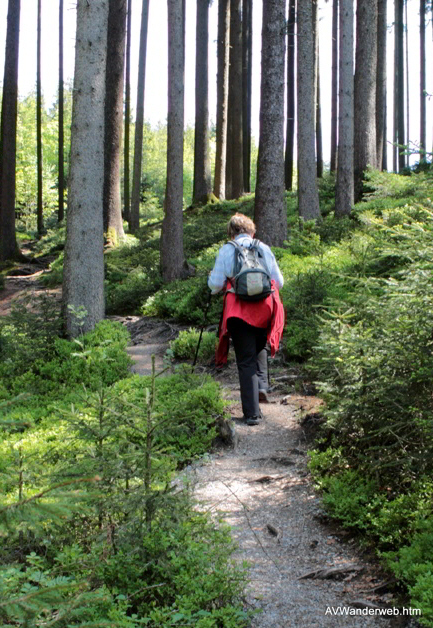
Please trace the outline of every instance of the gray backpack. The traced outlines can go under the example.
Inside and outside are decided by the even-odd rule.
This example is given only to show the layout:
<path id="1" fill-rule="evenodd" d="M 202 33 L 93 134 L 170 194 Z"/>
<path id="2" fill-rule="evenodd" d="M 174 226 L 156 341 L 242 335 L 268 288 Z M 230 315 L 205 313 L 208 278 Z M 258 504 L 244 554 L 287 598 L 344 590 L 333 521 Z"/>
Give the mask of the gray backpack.
<path id="1" fill-rule="evenodd" d="M 228 242 L 235 247 L 235 257 L 234 276 L 232 280 L 232 287 L 229 291 L 234 293 L 241 299 L 249 301 L 256 301 L 264 299 L 272 292 L 271 285 L 271 278 L 263 253 L 260 249 L 260 241 L 254 238 L 249 247 L 240 246 L 234 239 Z"/>

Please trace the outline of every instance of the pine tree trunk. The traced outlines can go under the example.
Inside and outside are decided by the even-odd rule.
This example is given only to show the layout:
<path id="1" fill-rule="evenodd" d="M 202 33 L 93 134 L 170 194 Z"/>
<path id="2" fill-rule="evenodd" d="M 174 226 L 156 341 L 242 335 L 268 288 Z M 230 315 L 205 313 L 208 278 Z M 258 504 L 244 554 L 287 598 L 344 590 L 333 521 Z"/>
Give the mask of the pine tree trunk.
<path id="1" fill-rule="evenodd" d="M 333 0 L 332 25 L 332 68 L 331 91 L 331 144 L 330 167 L 330 172 L 335 172 L 337 161 L 337 138 L 338 116 L 338 24 L 339 0 Z"/>
<path id="2" fill-rule="evenodd" d="M 316 161 L 317 177 L 320 178 L 323 176 L 323 153 L 322 130 L 321 107 L 320 73 L 320 58 L 319 35 L 318 28 L 317 30 L 317 35 L 316 46 L 317 50 L 316 55 L 317 60 L 316 63 Z"/>
<path id="3" fill-rule="evenodd" d="M 377 167 L 383 169 L 384 147 L 384 142 L 386 145 L 386 137 L 384 132 L 386 121 L 386 52 L 387 22 L 387 0 L 378 0 L 378 6 L 377 65 L 376 102 L 376 139 Z"/>
<path id="4" fill-rule="evenodd" d="M 130 79 L 131 73 L 130 69 L 131 63 L 131 36 L 132 0 L 128 0 L 127 17 L 126 51 L 125 86 L 125 119 L 124 142 L 124 205 L 123 216 L 125 221 L 130 222 L 130 131 L 131 109 L 131 88 Z"/>
<path id="5" fill-rule="evenodd" d="M 100 0 L 96 3 L 85 0 L 79 0 L 77 6 L 77 25 L 71 137 L 71 156 L 63 287 L 63 312 L 67 334 L 73 336 L 91 330 L 104 316 L 103 208 L 105 76 L 106 70 L 108 10 L 108 0 Z M 73 311 L 83 306 L 86 311 L 82 329 Z"/>
<path id="6" fill-rule="evenodd" d="M 376 167 L 376 85 L 377 63 L 377 0 L 358 0 L 356 23 L 356 60 L 354 94 L 354 167 L 355 202 L 362 198 L 363 176 L 367 166 Z"/>
<path id="7" fill-rule="evenodd" d="M 398 30 L 397 26 L 398 18 L 398 0 L 394 0 L 394 72 L 393 95 L 393 171 L 398 173 L 398 99 Z"/>
<path id="8" fill-rule="evenodd" d="M 0 261 L 15 258 L 19 253 L 16 238 L 15 222 L 16 140 L 17 118 L 18 83 L 19 28 L 20 20 L 20 0 L 9 0 L 8 7 L 6 42 L 0 134 Z"/>
<path id="9" fill-rule="evenodd" d="M 104 199 L 103 203 L 104 217 L 104 230 L 110 243 L 115 244 L 124 237 L 123 223 L 121 207 L 121 186 L 120 167 L 122 143 L 124 70 L 126 25 L 127 0 L 109 0 L 108 35 L 106 78 L 105 123 L 104 158 Z"/>
<path id="10" fill-rule="evenodd" d="M 209 0 L 197 0 L 196 36 L 196 64 L 195 87 L 195 124 L 194 147 L 194 172 L 193 195 L 192 201 L 194 205 L 207 203 L 212 189 L 211 184 L 210 156 L 209 151 L 209 130 L 208 121 L 209 117 L 208 102 L 208 56 Z"/>
<path id="11" fill-rule="evenodd" d="M 285 186 L 286 190 L 292 190 L 293 172 L 294 138 L 295 134 L 295 33 L 296 11 L 296 0 L 289 0 L 289 10 L 287 26 L 288 41 L 287 64 L 287 110 L 286 133 L 285 162 Z"/>
<path id="12" fill-rule="evenodd" d="M 140 37 L 139 60 L 137 92 L 137 101 L 135 131 L 134 154 L 133 175 L 130 220 L 129 227 L 132 234 L 139 229 L 139 212 L 141 189 L 142 148 L 143 144 L 144 112 L 145 84 L 146 57 L 147 49 L 148 14 L 149 10 L 149 0 L 143 0 L 142 11 Z"/>
<path id="13" fill-rule="evenodd" d="M 226 166 L 227 134 L 228 96 L 229 56 L 230 20 L 230 0 L 219 0 L 218 9 L 218 29 L 217 52 L 218 59 L 217 82 L 217 101 L 216 124 L 216 150 L 215 163 L 214 192 L 215 196 L 221 200 L 225 199 L 226 189 L 226 180 L 225 176 Z"/>
<path id="14" fill-rule="evenodd" d="M 426 65 L 426 43 L 425 34 L 426 27 L 425 23 L 426 9 L 426 0 L 420 0 L 420 161 L 425 161 L 426 158 L 425 153 L 427 144 L 426 143 Z"/>
<path id="15" fill-rule="evenodd" d="M 243 130 L 243 166 L 244 192 L 250 192 L 251 161 L 251 114 L 252 92 L 252 0 L 243 0 L 242 19 L 242 70 L 243 92 L 243 110 L 242 114 Z"/>
<path id="16" fill-rule="evenodd" d="M 397 132 L 398 154 L 398 167 L 399 173 L 403 171 L 406 165 L 406 158 L 404 153 L 405 149 L 405 120 L 404 105 L 405 101 L 404 94 L 404 20 L 404 0 L 396 0 L 397 8 L 397 20 L 396 24 L 397 32 L 397 61 L 398 65 L 397 84 Z"/>
<path id="17" fill-rule="evenodd" d="M 315 57 L 314 38 L 313 3 L 309 0 L 298 0 L 298 31 L 297 44 L 298 48 L 297 63 L 297 70 L 298 82 L 297 86 L 298 132 L 298 209 L 300 217 L 304 220 L 313 220 L 320 219 L 319 201 L 316 176 L 315 139 L 315 109 L 314 104 L 315 82 L 314 61 Z"/>
<path id="18" fill-rule="evenodd" d="M 38 0 L 37 9 L 37 67 L 36 90 L 36 129 L 37 151 L 37 226 L 38 234 L 42 236 L 43 228 L 43 178 L 42 155 L 42 105 L 41 82 L 41 0 Z"/>
<path id="19" fill-rule="evenodd" d="M 184 123 L 184 67 L 185 63 L 184 42 L 184 9 L 182 0 L 167 0 L 168 6 L 168 112 L 167 123 L 167 175 L 163 222 L 160 247 L 161 255 L 161 270 L 164 281 L 170 281 L 179 278 L 183 275 L 184 261 L 183 238 L 183 145 Z"/>
<path id="20" fill-rule="evenodd" d="M 287 211 L 285 199 L 284 170 L 284 98 L 285 32 L 285 0 L 267 0 L 263 5 L 261 76 L 260 111 L 260 130 L 256 189 L 255 194 L 255 219 L 258 237 L 271 245 L 281 246 L 287 236 Z"/>
<path id="21" fill-rule="evenodd" d="M 338 154 L 335 213 L 336 217 L 349 215 L 354 202 L 354 165 L 353 158 L 354 136 L 354 86 L 353 73 L 354 13 L 353 0 L 340 0 L 339 37 L 339 103 Z"/>
<path id="22" fill-rule="evenodd" d="M 63 58 L 63 11 L 64 7 L 63 0 L 59 0 L 59 100 L 58 109 L 59 113 L 58 132 L 58 223 L 64 220 L 64 190 L 65 186 L 64 177 L 64 81 Z"/>
<path id="23" fill-rule="evenodd" d="M 408 40 L 409 30 L 408 24 L 407 5 L 407 0 L 406 0 L 405 5 L 405 22 L 404 26 L 405 38 L 405 68 L 406 86 L 405 84 L 406 92 L 406 125 L 405 136 L 407 139 L 407 144 L 409 144 L 410 134 L 410 102 L 409 93 L 409 44 Z M 405 157 L 405 164 L 408 168 L 409 164 L 409 153 Z"/>
<path id="24" fill-rule="evenodd" d="M 231 0 L 230 17 L 230 54 L 229 77 L 228 116 L 227 152 L 226 173 L 226 198 L 231 199 L 239 198 L 244 193 L 243 162 L 243 134 L 242 111 L 242 94 L 243 90 L 242 79 L 242 23 L 241 14 L 242 0 Z"/>

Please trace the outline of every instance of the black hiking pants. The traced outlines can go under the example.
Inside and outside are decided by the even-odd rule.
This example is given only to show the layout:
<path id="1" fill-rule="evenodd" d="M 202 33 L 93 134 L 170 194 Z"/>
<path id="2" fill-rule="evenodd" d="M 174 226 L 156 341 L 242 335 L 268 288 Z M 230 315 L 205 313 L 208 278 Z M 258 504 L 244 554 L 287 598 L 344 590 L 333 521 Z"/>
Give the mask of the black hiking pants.
<path id="1" fill-rule="evenodd" d="M 239 318 L 228 318 L 227 325 L 234 347 L 239 377 L 242 408 L 245 418 L 261 416 L 259 404 L 259 390 L 268 390 L 267 350 L 266 352 L 267 330 L 252 326 Z"/>

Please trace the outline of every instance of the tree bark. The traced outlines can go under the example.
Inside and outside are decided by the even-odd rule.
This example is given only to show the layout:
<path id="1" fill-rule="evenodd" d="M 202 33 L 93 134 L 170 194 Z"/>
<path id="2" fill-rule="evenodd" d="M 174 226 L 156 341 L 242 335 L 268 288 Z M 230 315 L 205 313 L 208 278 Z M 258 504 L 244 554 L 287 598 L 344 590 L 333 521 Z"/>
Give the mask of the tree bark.
<path id="1" fill-rule="evenodd" d="M 376 141 L 377 167 L 384 170 L 384 146 L 386 142 L 385 128 L 386 124 L 386 60 L 387 16 L 387 0 L 378 0 L 377 55 L 376 109 Z"/>
<path id="2" fill-rule="evenodd" d="M 19 35 L 20 13 L 20 0 L 9 0 L 8 7 L 6 43 L 2 103 L 0 135 L 0 261 L 15 258 L 19 253 L 16 237 L 15 222 L 16 140 L 17 118 Z"/>
<path id="3" fill-rule="evenodd" d="M 243 109 L 242 113 L 243 133 L 243 166 L 244 192 L 250 192 L 251 160 L 251 115 L 252 93 L 252 11 L 253 8 L 252 0 L 243 0 L 242 13 L 242 70 L 243 92 Z"/>
<path id="4" fill-rule="evenodd" d="M 286 190 L 291 190 L 293 178 L 293 160 L 294 148 L 295 126 L 295 33 L 296 11 L 296 0 L 289 0 L 289 9 L 287 27 L 288 40 L 287 63 L 287 109 L 286 132 L 285 165 L 285 186 Z"/>
<path id="5" fill-rule="evenodd" d="M 354 164 L 353 157 L 354 135 L 354 84 L 353 75 L 354 15 L 353 0 L 340 0 L 339 35 L 339 101 L 338 156 L 336 190 L 335 217 L 349 216 L 354 202 Z"/>
<path id="6" fill-rule="evenodd" d="M 405 136 L 407 139 L 407 144 L 409 144 L 410 134 L 410 114 L 409 81 L 409 44 L 408 40 L 409 30 L 407 10 L 407 0 L 406 0 L 405 5 L 405 23 L 404 27 L 405 37 L 405 58 L 406 96 L 406 125 Z M 405 165 L 409 167 L 409 155 L 408 152 L 405 156 Z"/>
<path id="7" fill-rule="evenodd" d="M 42 105 L 41 82 L 41 0 L 38 0 L 37 9 L 37 67 L 36 90 L 36 123 L 37 157 L 37 226 L 38 234 L 42 235 L 44 226 L 43 225 L 43 176 L 42 153 Z"/>
<path id="8" fill-rule="evenodd" d="M 197 0 L 196 39 L 196 63 L 195 86 L 195 124 L 194 147 L 194 172 L 193 195 L 192 201 L 194 205 L 207 203 L 212 189 L 211 182 L 211 176 L 209 146 L 209 130 L 208 121 L 209 117 L 208 104 L 208 60 L 209 0 Z"/>
<path id="9" fill-rule="evenodd" d="M 124 142 L 124 205 L 123 216 L 129 225 L 130 219 L 130 131 L 131 109 L 131 90 L 130 77 L 131 73 L 130 69 L 131 63 L 131 36 L 132 0 L 128 0 L 127 17 L 126 51 L 125 86 L 125 119 Z"/>
<path id="10" fill-rule="evenodd" d="M 260 127 L 257 178 L 255 197 L 255 219 L 258 237 L 271 245 L 281 246 L 287 237 L 287 211 L 285 199 L 284 170 L 284 87 L 285 43 L 285 0 L 266 0 L 263 5 L 261 76 L 260 111 Z"/>
<path id="11" fill-rule="evenodd" d="M 147 43 L 149 0 L 143 0 L 142 11 L 140 37 L 139 60 L 138 76 L 135 133 L 133 175 L 131 206 L 129 228 L 132 233 L 136 232 L 139 227 L 139 212 L 141 185 L 142 152 L 143 140 L 144 114 L 145 82 Z"/>
<path id="12" fill-rule="evenodd" d="M 320 178 L 323 176 L 323 151 L 322 130 L 321 107 L 320 73 L 320 53 L 319 38 L 318 23 L 317 21 L 316 42 L 316 165 L 317 177 Z"/>
<path id="13" fill-rule="evenodd" d="M 332 68 L 331 91 L 331 144 L 330 167 L 330 172 L 335 172 L 337 163 L 337 138 L 338 116 L 338 24 L 339 0 L 333 0 L 332 21 Z"/>
<path id="14" fill-rule="evenodd" d="M 242 0 L 231 0 L 230 17 L 230 53 L 229 76 L 228 115 L 228 128 L 226 174 L 226 198 L 231 199 L 239 198 L 244 193 L 243 160 L 243 134 L 242 111 L 242 94 L 243 90 L 242 77 L 242 23 L 241 14 Z"/>
<path id="15" fill-rule="evenodd" d="M 406 158 L 404 153 L 405 149 L 405 135 L 404 90 L 404 5 L 404 0 L 395 0 L 397 9 L 397 19 L 396 23 L 397 35 L 397 62 L 398 66 L 397 75 L 397 131 L 398 157 L 398 169 L 400 173 L 406 167 Z"/>
<path id="16" fill-rule="evenodd" d="M 184 266 L 183 231 L 183 147 L 184 125 L 184 67 L 185 63 L 184 48 L 185 43 L 184 32 L 184 8 L 182 0 L 167 0 L 168 6 L 168 106 L 167 129 L 167 175 L 163 222 L 160 247 L 161 255 L 161 271 L 164 281 L 170 281 L 182 277 Z"/>
<path id="17" fill-rule="evenodd" d="M 354 169 L 355 203 L 362 198 L 363 176 L 367 166 L 376 167 L 376 86 L 377 64 L 377 0 L 359 0 L 357 5 L 356 26 L 356 59 L 354 93 Z"/>
<path id="18" fill-rule="evenodd" d="M 111 244 L 115 244 L 124 237 L 121 203 L 121 185 L 120 168 L 122 141 L 123 119 L 123 96 L 127 0 L 109 0 L 107 63 L 106 74 L 105 123 L 104 158 L 104 199 L 103 203 L 104 217 L 104 231 Z"/>
<path id="19" fill-rule="evenodd" d="M 218 62 L 217 77 L 217 100 L 216 123 L 216 152 L 215 161 L 214 192 L 215 196 L 221 200 L 225 200 L 225 193 L 226 181 L 225 177 L 226 165 L 227 135 L 228 95 L 229 57 L 230 25 L 230 0 L 219 0 L 218 9 L 218 28 L 217 51 Z"/>
<path id="20" fill-rule="evenodd" d="M 64 5 L 63 0 L 59 0 L 59 96 L 58 147 L 58 222 L 62 222 L 64 218 L 64 190 L 65 186 L 64 177 L 64 81 L 63 58 L 63 14 Z"/>
<path id="21" fill-rule="evenodd" d="M 71 142 L 70 184 L 69 188 L 63 288 L 63 312 L 67 334 L 73 337 L 93 329 L 96 323 L 104 317 L 103 213 L 105 81 L 107 48 L 108 0 L 93 1 L 77 0 L 77 25 Z M 86 312 L 81 326 L 75 312 L 82 306 Z"/>
<path id="22" fill-rule="evenodd" d="M 426 159 L 425 153 L 427 144 L 426 143 L 426 62 L 426 42 L 425 33 L 426 27 L 425 21 L 426 13 L 426 0 L 420 0 L 420 161 L 425 161 Z"/>
<path id="23" fill-rule="evenodd" d="M 297 85 L 298 125 L 298 209 L 300 217 L 304 220 L 315 220 L 320 219 L 320 210 L 316 176 L 315 141 L 315 118 L 314 95 L 315 90 L 314 75 L 314 60 L 315 56 L 314 39 L 313 2 L 309 0 L 298 0 L 298 33 L 297 40 L 298 46 L 297 65 L 298 87 Z"/>

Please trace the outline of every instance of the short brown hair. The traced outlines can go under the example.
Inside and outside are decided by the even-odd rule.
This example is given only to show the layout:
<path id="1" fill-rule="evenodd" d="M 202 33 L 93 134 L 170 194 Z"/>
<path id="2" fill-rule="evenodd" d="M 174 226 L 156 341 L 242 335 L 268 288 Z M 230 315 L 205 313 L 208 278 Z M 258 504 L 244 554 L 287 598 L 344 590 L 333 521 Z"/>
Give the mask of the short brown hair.
<path id="1" fill-rule="evenodd" d="M 250 218 L 245 215 L 241 213 L 237 213 L 232 216 L 228 224 L 227 229 L 228 234 L 229 238 L 233 238 L 240 234 L 245 233 L 253 237 L 256 231 L 256 227 L 254 223 Z"/>

